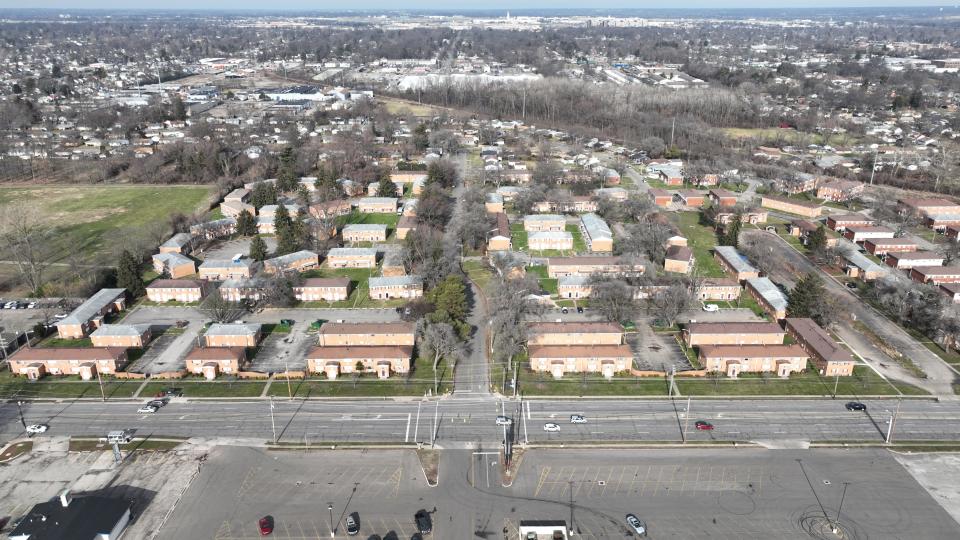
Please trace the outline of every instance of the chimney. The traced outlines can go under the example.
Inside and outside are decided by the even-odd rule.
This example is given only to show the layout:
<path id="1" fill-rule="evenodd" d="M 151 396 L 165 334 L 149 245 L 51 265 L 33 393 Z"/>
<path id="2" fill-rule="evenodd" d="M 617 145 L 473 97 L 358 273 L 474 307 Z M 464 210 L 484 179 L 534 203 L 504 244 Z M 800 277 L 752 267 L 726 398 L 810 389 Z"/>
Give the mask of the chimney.
<path id="1" fill-rule="evenodd" d="M 59 498 L 62 506 L 65 508 L 69 506 L 72 500 L 69 489 L 65 489 L 60 493 Z"/>

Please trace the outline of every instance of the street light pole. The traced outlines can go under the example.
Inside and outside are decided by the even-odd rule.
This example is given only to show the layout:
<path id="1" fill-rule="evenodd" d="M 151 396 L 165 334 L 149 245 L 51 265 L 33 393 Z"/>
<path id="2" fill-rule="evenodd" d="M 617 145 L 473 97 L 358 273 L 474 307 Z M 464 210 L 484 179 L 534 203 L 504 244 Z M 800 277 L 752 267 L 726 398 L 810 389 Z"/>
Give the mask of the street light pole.
<path id="1" fill-rule="evenodd" d="M 842 509 L 842 505 L 844 501 L 847 488 L 849 484 L 848 482 L 843 482 L 843 490 L 837 513 L 837 517 L 834 524 L 833 529 L 833 534 L 839 534 L 840 521 L 840 517 Z"/>
<path id="2" fill-rule="evenodd" d="M 328 503 L 328 508 L 330 519 L 330 534 L 331 538 L 335 538 L 335 532 L 333 524 L 333 517 L 332 513 L 333 507 L 332 503 Z"/>
<path id="3" fill-rule="evenodd" d="M 271 422 L 273 434 L 273 438 L 276 443 L 277 440 L 276 427 L 275 423 L 273 398 L 272 395 L 269 398 Z"/>
<path id="4" fill-rule="evenodd" d="M 18 399 L 17 403 L 20 421 L 24 428 L 26 428 L 26 425 L 25 420 L 23 415 L 22 406 L 23 402 L 19 400 Z"/>
<path id="5" fill-rule="evenodd" d="M 690 415 L 691 411 L 690 412 L 691 406 L 691 398 L 689 395 L 684 419 L 684 424 L 682 436 L 682 443 L 685 444 L 686 442 L 687 429 Z"/>

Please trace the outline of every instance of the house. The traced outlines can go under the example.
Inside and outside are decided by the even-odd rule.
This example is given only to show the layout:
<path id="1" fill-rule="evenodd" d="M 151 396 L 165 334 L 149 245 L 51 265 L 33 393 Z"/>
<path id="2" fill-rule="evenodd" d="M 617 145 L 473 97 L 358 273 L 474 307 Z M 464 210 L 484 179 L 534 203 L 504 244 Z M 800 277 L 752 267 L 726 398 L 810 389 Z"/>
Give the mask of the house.
<path id="1" fill-rule="evenodd" d="M 644 265 L 639 263 L 630 264 L 617 256 L 585 256 L 581 257 L 552 257 L 547 259 L 548 278 L 557 278 L 565 276 L 589 276 L 593 274 L 620 275 L 639 275 L 644 273 Z"/>
<path id="2" fill-rule="evenodd" d="M 809 355 L 812 361 L 822 376 L 849 376 L 853 374 L 855 363 L 851 353 L 834 341 L 828 333 L 811 319 L 807 318 L 786 318 L 786 330 Z"/>
<path id="3" fill-rule="evenodd" d="M 732 207 L 736 205 L 739 199 L 737 194 L 736 194 L 724 189 L 713 189 L 708 192 L 708 197 L 712 205 L 719 207 Z"/>
<path id="4" fill-rule="evenodd" d="M 850 248 L 841 250 L 841 256 L 846 260 L 845 271 L 846 275 L 853 278 L 858 278 L 864 281 L 873 281 L 887 274 L 888 271 L 851 246 Z"/>
<path id="5" fill-rule="evenodd" d="M 398 171 L 390 173 L 390 180 L 395 183 L 402 184 L 413 184 L 419 181 L 426 181 L 427 177 L 427 173 L 416 171 Z"/>
<path id="6" fill-rule="evenodd" d="M 344 242 L 387 242 L 387 226 L 380 223 L 354 223 L 345 226 L 341 232 Z"/>
<path id="7" fill-rule="evenodd" d="M 197 272 L 195 260 L 176 252 L 162 252 L 152 256 L 152 264 L 154 269 L 158 274 L 168 276 L 171 278 L 176 279 L 195 274 Z"/>
<path id="8" fill-rule="evenodd" d="M 816 194 L 816 198 L 836 202 L 847 201 L 861 195 L 865 189 L 865 185 L 861 182 L 838 179 L 820 184 L 817 188 Z"/>
<path id="9" fill-rule="evenodd" d="M 938 286 L 938 287 L 941 292 L 949 297 L 954 304 L 960 303 L 960 283 L 945 283 Z"/>
<path id="10" fill-rule="evenodd" d="M 930 283 L 936 285 L 947 283 L 955 283 L 960 282 L 960 266 L 913 266 L 910 271 L 910 278 L 914 281 L 921 283 Z"/>
<path id="11" fill-rule="evenodd" d="M 894 238 L 895 231 L 887 227 L 881 226 L 859 226 L 851 225 L 846 227 L 843 236 L 852 242 L 862 244 L 864 240 L 869 239 L 890 238 Z"/>
<path id="12" fill-rule="evenodd" d="M 231 218 L 238 219 L 242 212 L 246 212 L 253 216 L 257 215 L 257 211 L 255 207 L 247 203 L 236 201 L 226 201 L 221 203 L 219 207 L 222 215 Z"/>
<path id="13" fill-rule="evenodd" d="M 268 220 L 271 224 L 274 221 L 281 205 L 283 206 L 289 216 L 292 218 L 298 215 L 303 207 L 297 204 L 272 204 L 262 206 L 259 211 L 258 217 Z"/>
<path id="14" fill-rule="evenodd" d="M 501 212 L 494 215 L 496 220 L 496 229 L 487 232 L 491 234 L 496 233 L 489 237 L 487 244 L 487 251 L 508 251 L 512 250 L 512 237 L 507 216 L 506 214 Z"/>
<path id="15" fill-rule="evenodd" d="M 397 211 L 398 198 L 390 197 L 364 197 L 359 200 L 358 209 L 359 213 L 371 213 L 369 214 L 386 213 L 391 214 Z"/>
<path id="16" fill-rule="evenodd" d="M 851 213 L 853 214 L 836 214 L 828 215 L 826 219 L 826 226 L 837 232 L 844 232 L 848 226 L 872 226 L 875 222 L 873 219 L 861 214 Z"/>
<path id="17" fill-rule="evenodd" d="M 669 186 L 679 186 L 683 184 L 683 175 L 681 169 L 674 167 L 663 167 L 656 171 L 656 177 L 666 185 Z"/>
<path id="18" fill-rule="evenodd" d="M 613 248 L 613 242 L 612 233 L 607 223 L 596 214 L 592 213 L 581 215 L 580 229 L 589 251 L 594 252 L 612 252 Z"/>
<path id="19" fill-rule="evenodd" d="M 352 210 L 350 202 L 346 200 L 335 200 L 309 205 L 308 210 L 309 214 L 318 219 L 330 219 L 336 217 L 350 214 Z"/>
<path id="20" fill-rule="evenodd" d="M 418 222 L 416 216 L 404 215 L 398 220 L 396 231 L 396 238 L 404 241 L 409 233 L 416 230 Z"/>
<path id="21" fill-rule="evenodd" d="M 95 377 L 97 373 L 112 374 L 120 370 L 128 360 L 126 348 L 114 347 L 109 348 L 93 347 L 65 347 L 47 348 L 23 347 L 8 357 L 7 362 L 11 373 L 24 376 L 34 381 L 46 375 L 79 375 L 82 380 L 89 380 Z"/>
<path id="22" fill-rule="evenodd" d="M 698 300 L 703 301 L 709 300 L 726 301 L 730 301 L 738 299 L 741 293 L 741 287 L 738 280 L 725 278 L 704 278 L 700 283 L 697 293 Z"/>
<path id="23" fill-rule="evenodd" d="M 778 345 L 784 343 L 785 331 L 775 322 L 692 322 L 683 329 L 682 336 L 685 343 L 688 347 L 711 345 Z"/>
<path id="24" fill-rule="evenodd" d="M 705 174 L 698 177 L 693 180 L 694 184 L 700 187 L 706 187 L 719 185 L 720 181 L 720 178 L 718 174 Z"/>
<path id="25" fill-rule="evenodd" d="M 205 346 L 210 347 L 256 347 L 262 336 L 262 329 L 260 324 L 252 323 L 214 323 L 209 326 L 203 335 Z"/>
<path id="26" fill-rule="evenodd" d="M 202 299 L 203 293 L 203 288 L 200 282 L 192 280 L 172 279 L 158 279 L 150 283 L 146 288 L 146 292 L 148 300 L 153 302 L 162 303 L 172 301 L 184 303 L 198 302 Z"/>
<path id="27" fill-rule="evenodd" d="M 960 213 L 955 214 L 944 214 L 928 215 L 925 220 L 925 225 L 930 228 L 939 232 L 945 231 L 948 227 L 960 225 Z"/>
<path id="28" fill-rule="evenodd" d="M 821 212 L 821 207 L 817 204 L 798 201 L 781 197 L 777 197 L 764 194 L 761 198 L 761 207 L 811 218 L 819 216 Z"/>
<path id="29" fill-rule="evenodd" d="M 81 304 L 66 317 L 56 323 L 59 337 L 63 339 L 76 338 L 82 338 L 104 323 L 104 316 L 124 310 L 126 303 L 125 294 L 126 290 L 122 288 L 105 288 L 100 290 Z"/>
<path id="30" fill-rule="evenodd" d="M 340 374 L 363 373 L 376 373 L 378 378 L 383 379 L 389 378 L 391 374 L 404 374 L 409 372 L 413 350 L 413 346 L 319 346 L 311 349 L 307 354 L 307 370 L 311 373 L 322 373 L 327 375 L 328 379 L 335 380 Z"/>
<path id="31" fill-rule="evenodd" d="M 885 264 L 894 268 L 907 270 L 911 269 L 915 266 L 943 266 L 945 259 L 941 254 L 930 251 L 914 251 L 912 252 L 889 252 L 884 259 Z"/>
<path id="32" fill-rule="evenodd" d="M 89 336 L 94 347 L 144 348 L 151 338 L 151 328 L 149 324 L 132 325 L 124 324 L 103 324 Z"/>
<path id="33" fill-rule="evenodd" d="M 224 201 L 227 202 L 238 202 L 247 203 L 252 193 L 251 190 L 242 188 L 235 189 L 225 196 Z"/>
<path id="34" fill-rule="evenodd" d="M 318 346 L 382 346 L 387 345 L 414 346 L 416 325 L 411 322 L 397 322 L 357 323 L 350 323 L 328 322 L 322 325 L 318 334 Z"/>
<path id="35" fill-rule="evenodd" d="M 863 246 L 866 251 L 876 256 L 880 257 L 889 253 L 900 253 L 917 251 L 919 247 L 915 242 L 906 238 L 869 238 L 864 240 Z"/>
<path id="36" fill-rule="evenodd" d="M 326 262 L 327 266 L 331 268 L 375 268 L 377 259 L 377 251 L 372 248 L 333 248 L 328 251 Z"/>
<path id="37" fill-rule="evenodd" d="M 620 324 L 605 322 L 535 322 L 527 324 L 527 346 L 538 345 L 619 345 L 623 343 L 624 329 Z"/>
<path id="38" fill-rule="evenodd" d="M 667 190 L 656 188 L 650 188 L 648 193 L 654 205 L 663 208 L 668 208 L 673 201 L 673 194 Z"/>
<path id="39" fill-rule="evenodd" d="M 554 250 L 573 250 L 573 238 L 572 233 L 565 231 L 543 231 L 528 234 L 528 249 L 533 251 Z"/>
<path id="40" fill-rule="evenodd" d="M 588 298 L 591 291 L 590 278 L 586 276 L 566 276 L 558 278 L 558 293 L 559 298 L 571 299 Z"/>
<path id="41" fill-rule="evenodd" d="M 237 373 L 246 366 L 246 349 L 242 347 L 194 347 L 185 358 L 185 369 L 190 373 L 203 376 L 209 380 L 215 379 L 218 374 L 232 375 Z"/>
<path id="42" fill-rule="evenodd" d="M 377 196 L 380 186 L 379 182 L 370 183 L 367 187 L 367 195 L 371 197 Z M 404 187 L 402 184 L 394 183 L 393 195 L 394 193 L 398 198 L 403 196 Z"/>
<path id="43" fill-rule="evenodd" d="M 369 278 L 369 298 L 379 300 L 402 298 L 407 299 L 418 298 L 423 296 L 424 287 L 422 278 L 414 275 L 407 275 L 403 276 L 383 277 L 373 277 Z"/>
<path id="44" fill-rule="evenodd" d="M 219 281 L 230 279 L 250 278 L 254 274 L 257 264 L 253 259 L 241 257 L 232 259 L 209 259 L 202 262 L 199 268 L 199 277 L 206 280 Z"/>
<path id="45" fill-rule="evenodd" d="M 707 371 L 722 373 L 731 378 L 737 378 L 740 373 L 775 373 L 780 377 L 787 377 L 791 374 L 805 370 L 809 356 L 801 346 L 797 345 L 708 345 L 699 348 L 699 362 Z"/>
<path id="46" fill-rule="evenodd" d="M 309 278 L 293 288 L 295 298 L 300 302 L 321 301 L 332 302 L 346 300 L 349 295 L 350 282 L 350 278 Z"/>
<path id="47" fill-rule="evenodd" d="M 504 200 L 503 196 L 497 193 L 486 193 L 485 208 L 488 213 L 500 213 L 504 212 Z"/>
<path id="48" fill-rule="evenodd" d="M 664 263 L 664 271 L 669 272 L 687 274 L 692 270 L 694 262 L 693 252 L 690 248 L 683 246 L 671 246 L 667 248 Z"/>
<path id="49" fill-rule="evenodd" d="M 10 540 L 42 540 L 46 539 L 77 540 L 118 540 L 124 532 L 131 519 L 132 506 L 129 499 L 103 496 L 72 496 L 68 490 L 64 490 L 55 498 L 33 505 L 7 534 Z"/>
<path id="50" fill-rule="evenodd" d="M 735 247 L 731 246 L 716 246 L 714 249 L 714 256 L 723 270 L 734 275 L 739 282 L 749 279 L 759 277 L 759 270 L 752 266 L 748 261 L 745 256 L 741 255 Z"/>
<path id="51" fill-rule="evenodd" d="M 594 190 L 593 193 L 596 197 L 617 201 L 626 201 L 628 198 L 628 194 L 627 190 L 621 187 L 606 187 L 604 188 L 599 188 Z M 596 211 L 596 203 L 594 203 L 594 208 L 586 211 Z"/>
<path id="52" fill-rule="evenodd" d="M 542 345 L 528 346 L 530 369 L 536 372 L 549 372 L 554 378 L 562 378 L 565 373 L 600 373 L 605 377 L 609 379 L 620 373 L 630 370 L 633 366 L 633 353 L 629 345 L 570 345 L 564 346 Z"/>
<path id="53" fill-rule="evenodd" d="M 194 237 L 207 240 L 211 240 L 230 236 L 236 233 L 237 222 L 236 218 L 228 217 L 221 219 L 207 222 L 190 226 L 190 232 Z"/>
<path id="54" fill-rule="evenodd" d="M 905 198 L 898 200 L 898 207 L 901 213 L 919 216 L 956 214 L 960 214 L 960 205 L 946 199 L 940 198 Z"/>
<path id="55" fill-rule="evenodd" d="M 786 311 L 788 302 L 786 297 L 782 291 L 767 277 L 759 277 L 746 279 L 746 290 L 760 305 L 763 309 L 775 319 L 780 320 L 786 317 Z"/>
<path id="56" fill-rule="evenodd" d="M 524 230 L 528 232 L 547 232 L 545 231 L 556 232 L 565 231 L 566 223 L 566 219 L 564 216 L 555 214 L 535 214 L 533 215 L 527 215 L 523 217 Z"/>
<path id="57" fill-rule="evenodd" d="M 269 274 L 299 273 L 319 266 L 319 255 L 314 252 L 305 250 L 295 252 L 268 259 L 263 262 L 264 266 L 264 271 Z"/>
<path id="58" fill-rule="evenodd" d="M 496 189 L 496 193 L 500 195 L 505 202 L 509 202 L 513 200 L 521 193 L 526 190 L 525 188 L 514 186 L 501 186 Z"/>
<path id="59" fill-rule="evenodd" d="M 676 200 L 685 207 L 690 208 L 700 208 L 705 204 L 706 200 L 704 192 L 693 190 L 681 190 L 675 196 Z"/>
<path id="60" fill-rule="evenodd" d="M 159 246 L 159 253 L 176 253 L 185 255 L 191 251 L 193 243 L 193 234 L 183 232 L 175 234 L 165 242 Z"/>
<path id="61" fill-rule="evenodd" d="M 265 290 L 265 286 L 261 280 L 255 278 L 253 279 L 230 279 L 223 281 L 219 289 L 219 293 L 223 299 L 233 302 L 250 301 L 258 301 L 262 299 Z"/>

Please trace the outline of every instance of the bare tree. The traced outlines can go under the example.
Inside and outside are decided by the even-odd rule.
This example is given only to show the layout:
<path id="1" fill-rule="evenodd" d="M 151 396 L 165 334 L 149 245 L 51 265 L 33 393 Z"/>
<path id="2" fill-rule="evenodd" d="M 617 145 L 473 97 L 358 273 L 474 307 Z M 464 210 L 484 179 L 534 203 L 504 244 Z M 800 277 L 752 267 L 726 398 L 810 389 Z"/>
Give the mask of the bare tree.
<path id="1" fill-rule="evenodd" d="M 696 304 L 696 297 L 697 286 L 694 280 L 682 278 L 659 290 L 650 296 L 647 303 L 648 307 L 654 316 L 662 320 L 666 326 L 673 326 L 681 314 Z"/>
<path id="2" fill-rule="evenodd" d="M 15 264 L 19 276 L 34 294 L 40 295 L 47 280 L 46 272 L 53 260 L 56 250 L 53 244 L 54 236 L 52 227 L 48 225 L 48 221 L 41 217 L 32 204 L 5 205 L 0 210 L 0 239 L 7 254 Z"/>
<path id="3" fill-rule="evenodd" d="M 634 298 L 632 289 L 625 281 L 600 275 L 593 275 L 590 280 L 590 304 L 592 309 L 596 309 L 610 322 L 622 322 L 631 321 L 638 311 L 638 305 Z"/>
<path id="4" fill-rule="evenodd" d="M 216 323 L 226 323 L 236 320 L 246 312 L 239 303 L 234 302 L 224 299 L 219 290 L 215 290 L 208 295 L 200 305 L 199 310 Z"/>
<path id="5" fill-rule="evenodd" d="M 420 333 L 421 337 L 420 344 L 422 352 L 433 353 L 434 394 L 438 393 L 438 368 L 440 360 L 444 359 L 455 367 L 457 363 L 463 356 L 463 345 L 453 327 L 447 323 L 431 323 L 421 318 Z"/>

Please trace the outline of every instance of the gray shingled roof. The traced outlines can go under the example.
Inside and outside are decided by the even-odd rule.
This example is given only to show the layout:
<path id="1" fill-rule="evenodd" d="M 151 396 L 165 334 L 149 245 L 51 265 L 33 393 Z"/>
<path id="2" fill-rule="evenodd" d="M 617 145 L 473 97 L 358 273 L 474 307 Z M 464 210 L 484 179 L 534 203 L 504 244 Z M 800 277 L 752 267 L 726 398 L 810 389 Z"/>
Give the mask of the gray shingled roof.
<path id="1" fill-rule="evenodd" d="M 757 278 L 751 278 L 746 281 L 763 299 L 777 311 L 786 310 L 788 302 L 787 298 L 779 288 L 767 277 L 761 277 Z"/>
<path id="2" fill-rule="evenodd" d="M 151 326 L 147 324 L 132 325 L 122 324 L 104 324 L 91 334 L 91 336 L 103 337 L 116 336 L 139 336 L 146 332 Z"/>
<path id="3" fill-rule="evenodd" d="M 68 316 L 57 323 L 56 326 L 62 325 L 73 325 L 86 323 L 98 315 L 103 308 L 111 303 L 119 297 L 124 295 L 126 289 L 120 288 L 105 288 L 100 290 L 71 312 Z"/>
<path id="4" fill-rule="evenodd" d="M 581 215 L 581 222 L 585 230 L 591 241 L 599 239 L 612 238 L 612 233 L 607 223 L 596 214 L 592 213 Z"/>
<path id="5" fill-rule="evenodd" d="M 714 248 L 715 252 L 721 255 L 726 262 L 732 266 L 737 273 L 746 272 L 758 272 L 758 270 L 750 264 L 744 256 L 740 254 L 736 248 L 731 246 L 718 246 Z"/>
<path id="6" fill-rule="evenodd" d="M 372 288 L 402 286 L 421 285 L 422 287 L 423 281 L 420 276 L 412 275 L 408 275 L 406 276 L 378 277 L 371 277 L 369 280 L 369 287 Z"/>
<path id="7" fill-rule="evenodd" d="M 214 323 L 208 328 L 205 335 L 210 336 L 224 336 L 247 335 L 254 335 L 260 331 L 262 325 L 254 323 L 237 324 L 231 323 L 226 324 Z"/>

